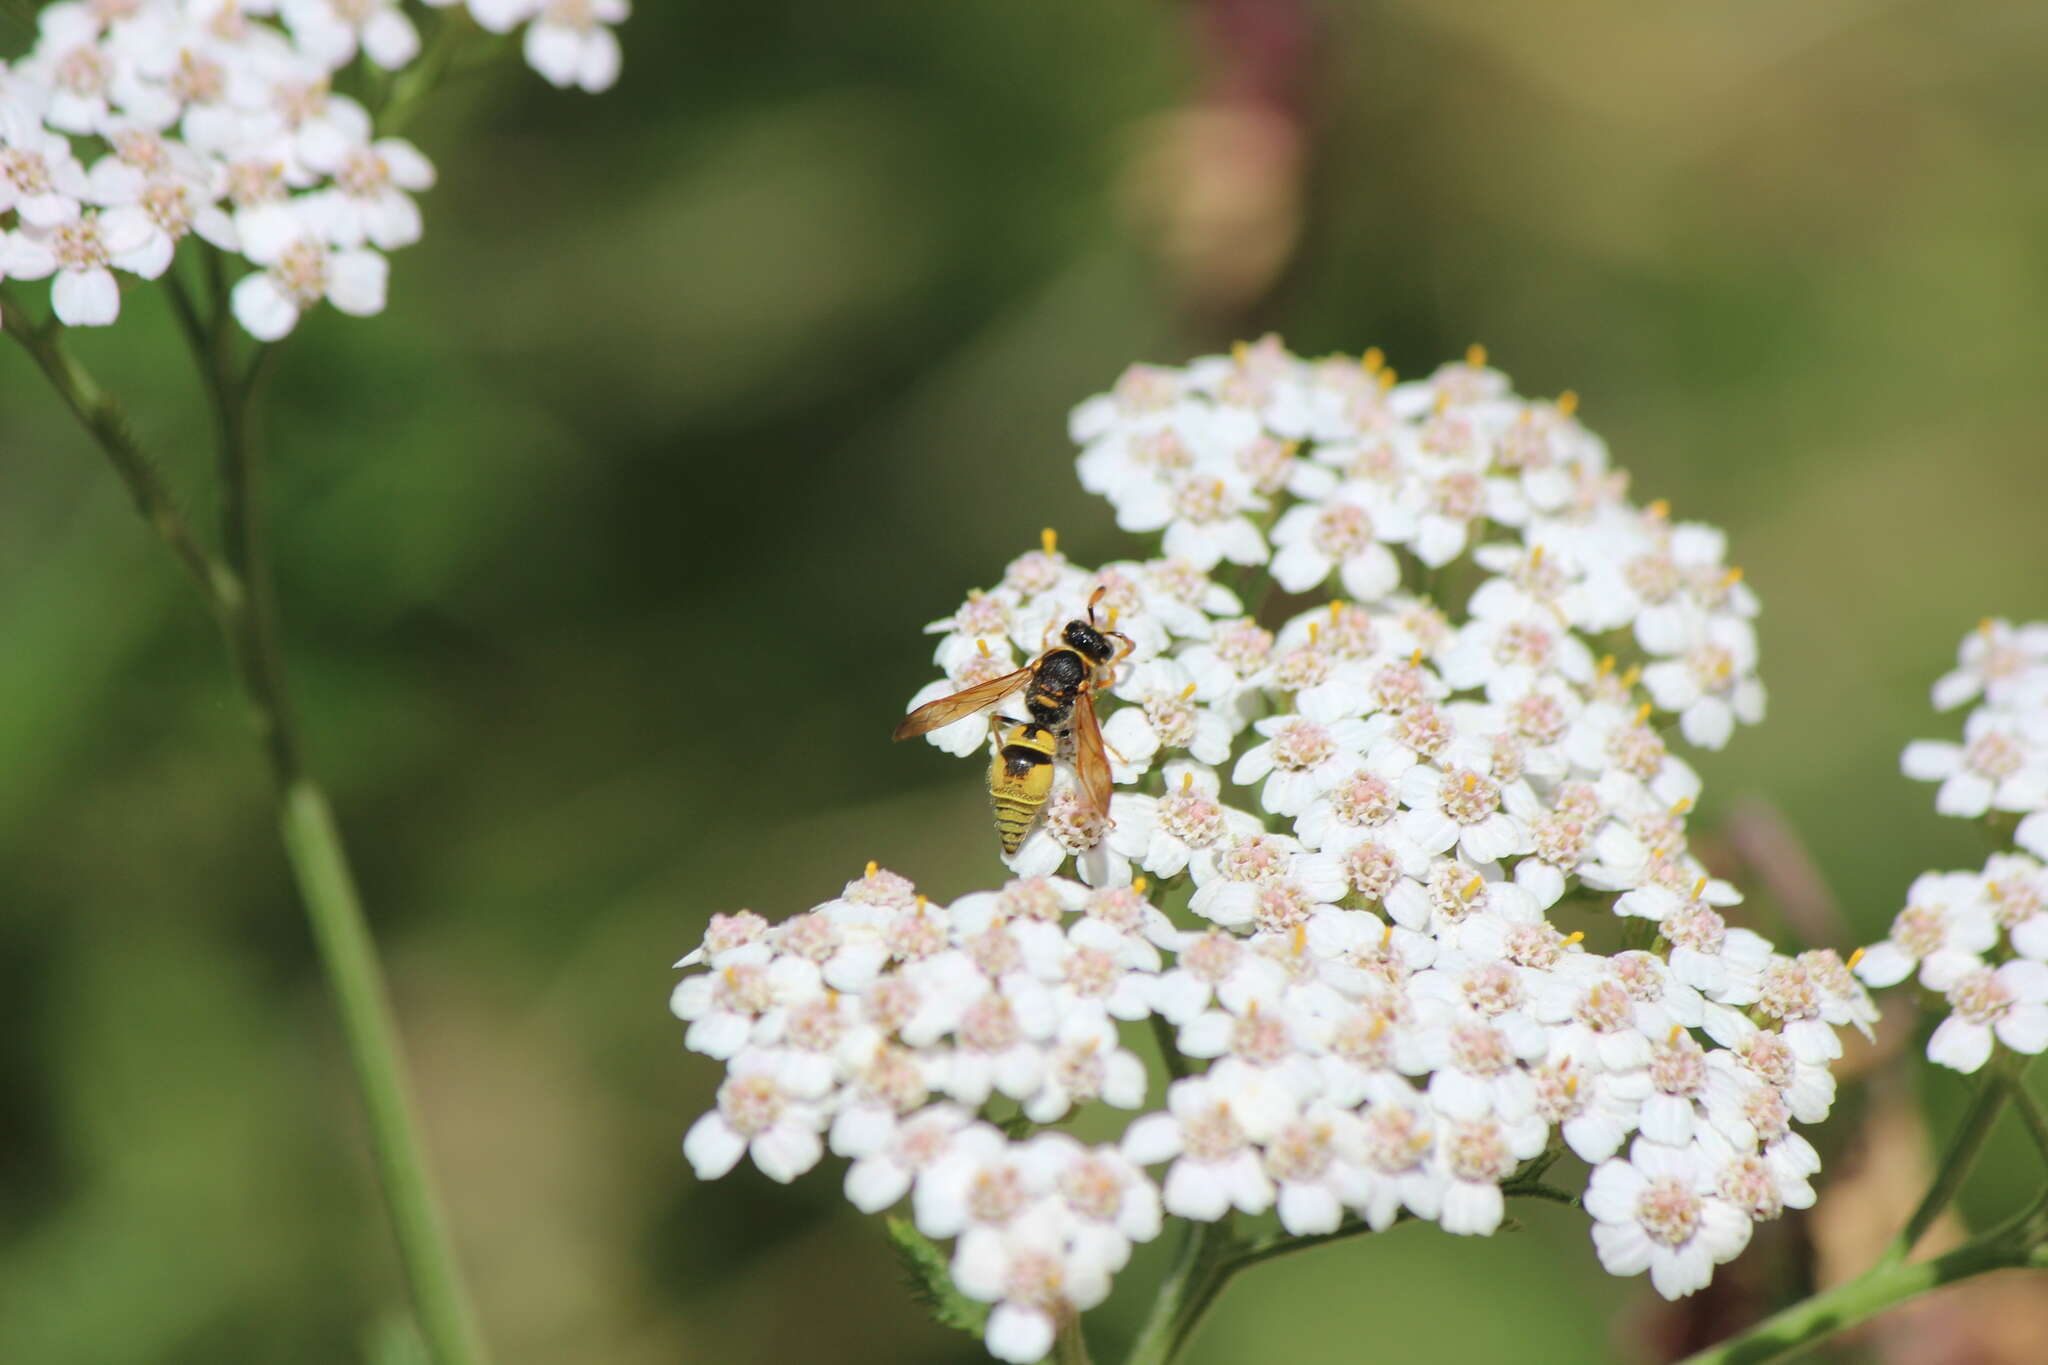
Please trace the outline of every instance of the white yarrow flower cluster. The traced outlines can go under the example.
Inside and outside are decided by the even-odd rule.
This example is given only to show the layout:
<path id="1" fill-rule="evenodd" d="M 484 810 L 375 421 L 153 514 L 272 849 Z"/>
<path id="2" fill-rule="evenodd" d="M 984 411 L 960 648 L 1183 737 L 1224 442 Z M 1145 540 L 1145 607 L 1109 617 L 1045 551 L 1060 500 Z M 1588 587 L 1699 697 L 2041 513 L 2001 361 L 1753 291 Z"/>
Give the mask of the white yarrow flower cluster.
<path id="1" fill-rule="evenodd" d="M 2012 835 L 2022 851 L 1993 855 L 1979 872 L 1928 873 L 1915 880 L 1887 936 L 1862 954 L 1855 969 L 1871 987 L 1891 986 L 1911 977 L 1941 997 L 1945 1015 L 1928 1042 L 1929 1059 L 1964 1073 L 1976 1072 L 1991 1058 L 1995 1043 L 2029 1056 L 2048 1049 L 2048 871 L 2040 860 L 2048 855 L 2048 623 L 2019 627 L 1988 619 L 1962 641 L 1957 668 L 1935 682 L 1932 699 L 1940 711 L 1978 702 L 1964 721 L 1963 742 L 1916 741 L 1905 748 L 1901 766 L 1909 778 L 1939 782 L 1935 805 L 1939 813 L 1977 819 L 1994 813 L 2018 819 Z"/>
<path id="2" fill-rule="evenodd" d="M 52 279 L 52 312 L 67 326 L 108 326 L 120 317 L 120 273 L 153 281 L 170 268 L 180 242 L 190 235 L 257 268 L 234 283 L 230 305 L 240 325 L 262 341 L 279 339 L 322 300 L 359 317 L 383 311 L 390 251 L 417 242 L 422 226 L 413 196 L 434 184 L 434 167 L 410 142 L 376 135 L 370 110 L 333 87 L 354 63 L 394 73 L 416 61 L 423 45 L 413 17 L 397 0 L 63 0 L 40 10 L 34 46 L 11 66 L 0 62 L 0 279 Z M 626 18 L 628 0 L 468 0 L 469 16 L 494 33 L 525 26 L 526 58 L 550 82 L 599 91 L 616 79 L 620 51 L 610 27 Z"/>
<path id="3" fill-rule="evenodd" d="M 1702 784 L 1656 722 L 1712 747 L 1761 714 L 1750 592 L 1724 563 L 1720 533 L 1634 504 L 1570 401 L 1524 402 L 1480 356 L 1404 385 L 1370 360 L 1301 361 L 1270 340 L 1179 369 L 1140 367 L 1074 413 L 1083 485 L 1108 497 L 1127 529 L 1162 532 L 1164 556 L 1084 570 L 1047 542 L 932 627 L 939 678 L 910 699 L 913 707 L 1026 667 L 1090 600 L 1132 647 L 1096 699 L 1116 786 L 1106 813 L 1081 796 L 1066 743 L 1040 824 L 1009 863 L 1017 881 L 939 909 L 875 873 L 837 900 L 773 929 L 758 917 L 718 918 L 675 998 L 692 1046 L 782 1086 L 778 1116 L 855 1159 L 848 1197 L 872 1210 L 907 1194 L 927 1235 L 958 1236 L 952 1269 L 963 1292 L 999 1304 L 987 1344 L 1004 1360 L 1044 1350 L 1060 1317 L 1099 1298 L 1116 1257 L 1095 1254 L 1022 1152 L 1045 1135 L 1005 1137 L 972 1116 L 994 1094 L 1041 1126 L 1088 1099 L 1140 1110 L 1115 1149 L 1123 1197 L 1188 1221 L 1270 1215 L 1287 1235 L 1390 1225 L 1405 1213 L 1472 1236 L 1500 1228 L 1506 1197 L 1563 1149 L 1596 1166 L 1586 1201 L 1602 1263 L 1674 1297 L 1701 1288 L 1762 1220 L 1811 1203 L 1818 1156 L 1795 1129 L 1831 1109 L 1839 1029 L 1876 1018 L 1863 987 L 1832 951 L 1788 957 L 1725 916 L 1740 896 L 1691 854 L 1685 824 Z M 790 1172 L 767 1118 L 722 1099 L 686 1143 L 701 1175 L 720 1175 L 747 1151 L 773 1176 Z M 1150 1095 L 1115 1027 L 1151 1017 L 1189 1071 Z M 830 1065 L 791 1061 L 788 1020 L 828 999 L 838 1020 Z M 964 1149 L 976 1190 L 1014 1190 L 978 1224 L 936 1173 Z M 958 756 L 986 756 L 993 730 L 985 713 L 929 733 L 932 744 Z M 904 1083 L 884 1100 L 861 1078 L 885 1060 Z M 1326 593 L 1321 604 L 1261 620 L 1266 601 Z"/>

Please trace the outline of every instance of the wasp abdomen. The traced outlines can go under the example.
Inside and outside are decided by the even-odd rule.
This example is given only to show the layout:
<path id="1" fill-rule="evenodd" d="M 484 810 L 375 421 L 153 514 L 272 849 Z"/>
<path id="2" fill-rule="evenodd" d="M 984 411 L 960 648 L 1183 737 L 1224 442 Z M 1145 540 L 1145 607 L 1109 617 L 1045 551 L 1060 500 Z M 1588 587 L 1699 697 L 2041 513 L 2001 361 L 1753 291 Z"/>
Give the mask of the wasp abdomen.
<path id="1" fill-rule="evenodd" d="M 1053 756 L 1057 742 L 1054 735 L 1042 726 L 1018 725 L 1005 733 L 991 761 L 989 780 L 990 797 L 999 837 L 1005 856 L 1015 855 L 1049 795 L 1053 779 Z"/>

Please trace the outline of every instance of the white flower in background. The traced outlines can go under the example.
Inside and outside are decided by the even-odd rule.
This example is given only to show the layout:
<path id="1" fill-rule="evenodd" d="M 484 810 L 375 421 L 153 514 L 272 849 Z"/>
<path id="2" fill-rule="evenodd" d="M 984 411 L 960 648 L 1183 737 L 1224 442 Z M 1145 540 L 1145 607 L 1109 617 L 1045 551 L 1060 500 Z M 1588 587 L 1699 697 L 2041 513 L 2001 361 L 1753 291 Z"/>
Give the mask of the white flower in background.
<path id="1" fill-rule="evenodd" d="M 43 227 L 25 227 L 0 245 L 0 271 L 15 278 L 38 279 L 55 274 L 51 301 L 56 317 L 68 326 L 107 326 L 118 319 L 120 292 L 111 268 L 152 280 L 169 268 L 173 244 L 142 209 L 132 206 L 99 212 L 87 209 L 74 219 Z"/>
<path id="2" fill-rule="evenodd" d="M 372 316 L 384 309 L 389 266 L 382 256 L 370 250 L 331 251 L 311 230 L 291 235 L 285 224 L 267 225 L 252 238 L 248 227 L 243 228 L 244 250 L 251 260 L 266 269 L 242 278 L 231 291 L 231 304 L 236 319 L 259 341 L 275 341 L 292 331 L 303 313 L 325 299 L 339 310 L 357 316 Z"/>
<path id="3" fill-rule="evenodd" d="M 304 210 L 331 245 L 344 248 L 359 247 L 366 242 L 386 252 L 417 242 L 422 230 L 420 212 L 408 193 L 428 190 L 436 180 L 433 167 L 415 147 L 401 139 L 389 138 L 347 148 L 327 164 L 313 163 L 332 178 L 333 186 L 309 196 Z"/>
<path id="4" fill-rule="evenodd" d="M 278 0 L 279 12 L 303 53 L 329 69 L 339 69 L 355 57 L 358 47 L 377 65 L 391 71 L 407 65 L 419 54 L 421 43 L 417 29 L 393 0 Z"/>
<path id="5" fill-rule="evenodd" d="M 611 26 L 623 23 L 629 15 L 629 0 L 544 0 L 538 16 L 528 27 L 523 43 L 523 53 L 530 66 L 556 87 L 578 86 L 592 93 L 604 91 L 616 82 L 621 64 L 621 49 Z"/>
<path id="6" fill-rule="evenodd" d="M 381 258 L 345 253 L 365 245 L 389 251 L 418 241 L 422 223 L 409 195 L 432 184 L 432 166 L 409 144 L 376 136 L 370 112 L 332 86 L 358 55 L 395 75 L 421 55 L 420 34 L 399 0 L 95 0 L 44 6 L 33 48 L 11 70 L 0 67 L 0 211 L 39 236 L 15 246 L 17 279 L 53 275 L 54 312 L 65 325 L 104 325 L 117 319 L 120 305 L 108 267 L 155 279 L 158 259 L 188 234 L 267 269 L 237 289 L 235 315 L 260 340 L 280 338 L 319 297 L 358 315 L 382 311 L 385 272 Z M 553 84 L 601 90 L 616 82 L 621 50 L 613 27 L 628 17 L 628 0 L 469 0 L 479 25 L 502 34 L 527 25 L 521 40 L 529 63 Z M 278 240 L 306 232 L 343 252 L 327 260 Z M 138 208 L 152 223 L 147 241 L 131 246 L 136 231 L 114 213 Z M 95 161 L 89 177 L 80 154 Z"/>
<path id="7" fill-rule="evenodd" d="M 1982 696 L 1993 706 L 2008 706 L 2023 700 L 2030 689 L 2038 697 L 2048 668 L 2048 622 L 2015 627 L 2006 621 L 1986 619 L 1977 630 L 1965 636 L 1959 648 L 1957 668 L 1936 681 L 1931 692 L 1935 709 L 1945 712 Z"/>

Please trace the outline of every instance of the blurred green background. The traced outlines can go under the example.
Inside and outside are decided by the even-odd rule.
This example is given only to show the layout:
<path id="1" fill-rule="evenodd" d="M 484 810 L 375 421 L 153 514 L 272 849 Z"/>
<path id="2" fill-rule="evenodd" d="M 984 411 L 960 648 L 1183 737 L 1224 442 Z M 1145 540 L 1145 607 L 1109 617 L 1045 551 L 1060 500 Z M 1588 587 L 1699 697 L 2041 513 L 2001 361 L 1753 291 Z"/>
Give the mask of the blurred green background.
<path id="1" fill-rule="evenodd" d="M 619 89 L 599 98 L 555 94 L 513 62 L 446 93 L 412 133 L 441 167 L 424 243 L 395 257 L 390 313 L 367 323 L 321 312 L 287 346 L 270 419 L 285 635 L 316 768 L 331 782 L 387 953 L 437 1159 L 489 1332 L 503 1362 L 972 1361 L 979 1347 L 924 1323 L 830 1164 L 786 1190 L 750 1171 L 701 1186 L 676 1147 L 717 1081 L 665 1011 L 671 967 L 715 909 L 801 910 L 878 858 L 945 898 L 998 877 L 975 770 L 886 734 L 929 668 L 920 628 L 1054 524 L 1081 561 L 1134 552 L 1072 480 L 1064 413 L 1136 358 L 1173 361 L 1273 327 L 1305 353 L 1380 344 L 1403 373 L 1421 373 L 1478 339 L 1529 394 L 1575 388 L 1641 497 L 1723 526 L 1762 600 L 1770 723 L 1706 759 L 1705 829 L 1760 795 L 1804 836 L 1860 940 L 1881 932 L 1915 872 L 1979 858 L 1977 835 L 1896 774 L 1902 744 L 1957 728 L 1927 713 L 1926 688 L 1979 616 L 2047 617 L 2048 8 L 2038 4 L 1202 3 L 642 2 Z M 329 1005 L 269 822 L 264 776 L 207 620 L 102 463 L 13 347 L 0 380 L 0 1361 L 356 1361 L 402 1298 Z M 1196 1361 L 1404 1359 L 1645 1360 L 1657 1351 L 1642 1284 L 1601 1275 L 1580 1216 L 1539 1207 L 1521 1231 L 1474 1244 L 1415 1227 L 1263 1268 L 1233 1287 L 1200 1340 Z M 209 521 L 205 419 L 160 298 L 136 290 L 118 329 L 77 339 Z M 1986 1215 L 2033 1177 L 2009 1143 L 1965 1203 Z M 1921 1096 L 1940 1124 L 1962 1087 L 1930 1079 Z M 1112 1342 L 1131 1324 L 1120 1298 L 1099 1329 Z M 1797 938 L 1759 895 L 1761 928 Z M 1727 1305 L 1723 1331 L 1765 1304 Z"/>

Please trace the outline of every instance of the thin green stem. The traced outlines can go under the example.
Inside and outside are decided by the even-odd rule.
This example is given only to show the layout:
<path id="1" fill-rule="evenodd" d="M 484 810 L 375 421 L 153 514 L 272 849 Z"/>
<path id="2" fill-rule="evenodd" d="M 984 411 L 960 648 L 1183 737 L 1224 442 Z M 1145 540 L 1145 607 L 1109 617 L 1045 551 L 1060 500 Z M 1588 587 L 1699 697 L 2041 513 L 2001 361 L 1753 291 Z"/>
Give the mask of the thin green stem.
<path id="1" fill-rule="evenodd" d="M 1910 1299 L 1959 1280 L 1995 1270 L 2041 1264 L 2048 1204 L 2040 1203 L 2003 1226 L 1942 1255 L 1924 1261 L 1909 1263 L 1886 1258 L 1862 1275 L 1783 1310 L 1732 1339 L 1688 1357 L 1678 1365 L 1763 1365 L 1795 1354 Z"/>
<path id="2" fill-rule="evenodd" d="M 2014 1105 L 2044 1161 L 2048 1159 L 2048 1112 L 2044 1112 L 2041 1102 L 2027 1087 L 2025 1077 L 2026 1059 L 2022 1059 L 2011 1077 L 2010 1088 Z"/>
<path id="3" fill-rule="evenodd" d="M 216 556 L 192 533 L 156 463 L 135 439 L 121 406 L 67 353 L 57 324 L 36 328 L 19 302 L 0 293 L 0 324 L 23 345 L 121 477 L 137 507 L 199 589 L 223 633 L 237 680 L 256 718 L 275 787 L 281 837 L 341 1018 L 346 1044 L 364 1103 L 372 1148 L 422 1332 L 436 1365 L 482 1365 L 487 1355 L 465 1292 L 409 1100 L 387 991 L 337 826 L 325 796 L 307 772 L 291 721 L 269 593 L 269 562 L 261 512 L 260 455 L 253 410 L 275 350 L 267 347 L 246 371 L 235 365 L 228 311 L 218 307 L 205 337 L 187 332 L 199 355 L 219 434 L 227 557 Z M 181 290 L 173 296 L 182 321 L 203 325 Z M 215 253 L 208 254 L 217 300 L 226 295 Z"/>
<path id="4" fill-rule="evenodd" d="M 1092 1359 L 1087 1346 L 1079 1314 L 1067 1318 L 1060 1326 L 1055 1339 L 1052 1358 L 1056 1365 L 1092 1365 Z"/>
<path id="5" fill-rule="evenodd" d="M 1126 1365 L 1171 1365 L 1232 1273 L 1230 1263 L 1240 1245 L 1228 1217 L 1217 1223 L 1187 1223 L 1174 1263 L 1159 1290 L 1126 1361 Z"/>
<path id="6" fill-rule="evenodd" d="M 336 1002 L 369 1125 L 371 1145 L 427 1345 L 437 1365 L 480 1365 L 487 1356 L 462 1280 L 406 1083 L 397 1030 L 380 965 L 336 823 L 325 795 L 306 770 L 290 707 L 276 625 L 256 405 L 275 362 L 276 346 L 261 346 L 245 371 L 237 362 L 226 299 L 220 297 L 210 355 L 223 491 L 223 533 L 228 559 L 248 587 L 231 636 L 240 674 L 277 787 L 284 844 Z"/>
<path id="7" fill-rule="evenodd" d="M 488 1357 L 464 1288 L 438 1195 L 428 1167 L 403 1072 L 398 1035 L 379 962 L 338 829 L 325 796 L 310 779 L 299 778 L 280 793 L 280 826 L 284 843 L 342 1019 L 344 1035 L 366 1111 L 372 1151 L 393 1222 L 423 1336 L 437 1365 L 481 1365 Z"/>
<path id="8" fill-rule="evenodd" d="M 373 111 L 375 127 L 381 135 L 393 135 L 402 131 L 417 113 L 425 97 L 448 68 L 464 37 L 475 30 L 467 14 L 458 8 L 440 10 L 436 30 L 420 57 L 389 85 L 386 96 Z"/>
<path id="9" fill-rule="evenodd" d="M 2011 1087 L 2003 1075 L 1995 1071 L 1988 1073 L 1972 1101 L 1925 1195 L 1879 1260 L 1879 1266 L 1902 1263 L 1931 1226 L 1952 1201 L 1997 1122 L 2009 1098 Z"/>
<path id="10" fill-rule="evenodd" d="M 1179 1080 L 1190 1074 L 1189 1061 L 1178 1049 L 1174 1025 L 1158 1014 L 1152 1014 L 1150 1024 L 1165 1068 L 1171 1080 Z"/>
<path id="11" fill-rule="evenodd" d="M 35 327 L 24 304 L 5 290 L 0 290 L 0 326 L 21 344 L 49 380 L 63 402 L 108 457 L 141 515 L 165 544 L 225 629 L 226 619 L 242 605 L 243 587 L 231 569 L 212 555 L 192 531 L 156 461 L 137 443 L 123 410 L 71 356 L 62 343 L 60 326 Z"/>

